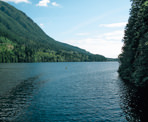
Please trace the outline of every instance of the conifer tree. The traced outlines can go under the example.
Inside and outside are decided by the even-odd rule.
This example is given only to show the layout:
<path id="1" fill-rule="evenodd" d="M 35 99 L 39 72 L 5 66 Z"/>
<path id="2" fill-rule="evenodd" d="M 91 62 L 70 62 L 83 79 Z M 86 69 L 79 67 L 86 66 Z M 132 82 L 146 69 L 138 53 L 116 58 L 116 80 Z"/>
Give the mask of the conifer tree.
<path id="1" fill-rule="evenodd" d="M 122 49 L 124 51 L 119 56 L 120 63 L 119 72 L 120 77 L 125 81 L 131 82 L 135 84 L 137 86 L 148 86 L 148 0 L 131 0 L 132 2 L 132 8 L 131 8 L 129 20 L 127 26 L 126 24 L 124 39 L 123 37 L 124 45 Z"/>

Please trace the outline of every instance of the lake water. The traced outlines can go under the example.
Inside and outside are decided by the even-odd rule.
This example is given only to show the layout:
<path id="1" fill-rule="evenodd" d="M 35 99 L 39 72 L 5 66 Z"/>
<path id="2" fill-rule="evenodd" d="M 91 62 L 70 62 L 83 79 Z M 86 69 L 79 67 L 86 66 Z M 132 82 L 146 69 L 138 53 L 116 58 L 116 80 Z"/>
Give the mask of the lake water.
<path id="1" fill-rule="evenodd" d="M 147 122 L 147 114 L 148 109 L 147 102 L 147 97 L 143 96 L 144 92 L 140 92 L 134 88 L 123 83 L 118 77 L 117 70 L 119 66 L 118 62 L 95 62 L 91 63 L 86 63 L 20 63 L 0 64 L 0 121 L 9 122 L 56 122 L 74 122 L 72 121 L 81 122 L 129 122 Z"/>

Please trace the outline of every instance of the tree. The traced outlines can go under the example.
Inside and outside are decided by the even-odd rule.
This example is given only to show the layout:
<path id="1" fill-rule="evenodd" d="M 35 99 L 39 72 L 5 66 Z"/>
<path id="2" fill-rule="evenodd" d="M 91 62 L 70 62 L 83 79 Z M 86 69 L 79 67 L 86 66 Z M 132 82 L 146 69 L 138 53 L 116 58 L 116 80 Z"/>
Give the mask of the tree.
<path id="1" fill-rule="evenodd" d="M 132 0 L 132 6 L 128 23 L 125 29 L 125 33 L 123 41 L 124 41 L 123 51 L 122 54 L 119 55 L 120 64 L 121 64 L 118 71 L 120 76 L 124 81 L 128 81 L 133 83 L 137 86 L 147 86 L 148 84 L 148 72 L 147 74 L 148 66 L 148 44 L 147 46 L 148 38 L 148 0 Z"/>

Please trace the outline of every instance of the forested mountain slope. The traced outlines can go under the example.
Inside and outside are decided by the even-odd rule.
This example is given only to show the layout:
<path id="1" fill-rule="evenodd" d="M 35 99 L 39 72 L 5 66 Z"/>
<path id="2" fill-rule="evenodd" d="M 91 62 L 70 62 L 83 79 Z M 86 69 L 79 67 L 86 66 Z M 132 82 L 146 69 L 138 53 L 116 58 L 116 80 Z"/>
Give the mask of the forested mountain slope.
<path id="1" fill-rule="evenodd" d="M 125 81 L 127 81 L 133 83 L 137 86 L 148 86 L 148 0 L 131 0 L 132 2 L 132 7 L 130 13 L 130 17 L 127 25 L 125 31 L 125 35 L 123 41 L 124 41 L 123 52 L 120 56 L 119 54 L 120 63 L 121 63 L 119 70 L 120 77 Z"/>
<path id="2" fill-rule="evenodd" d="M 44 33 L 36 23 L 35 23 L 28 17 L 22 12 L 18 10 L 12 6 L 4 2 L 0 1 L 0 62 L 47 62 L 68 61 L 106 61 L 105 57 L 101 55 L 94 55 L 82 49 L 63 43 L 58 42 L 53 39 Z"/>

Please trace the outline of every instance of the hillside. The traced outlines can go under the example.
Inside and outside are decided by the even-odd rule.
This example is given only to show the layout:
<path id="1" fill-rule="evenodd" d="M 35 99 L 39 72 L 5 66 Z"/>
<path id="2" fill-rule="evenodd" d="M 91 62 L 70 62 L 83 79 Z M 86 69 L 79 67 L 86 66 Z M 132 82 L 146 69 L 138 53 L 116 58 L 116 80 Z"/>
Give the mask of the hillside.
<path id="1" fill-rule="evenodd" d="M 39 26 L 35 23 L 27 16 L 22 12 L 18 10 L 12 6 L 4 2 L 0 1 L 0 62 L 47 62 L 68 61 L 106 61 L 105 57 L 101 55 L 94 55 L 82 49 L 63 43 L 61 43 L 57 41 L 45 34 Z"/>
<path id="2" fill-rule="evenodd" d="M 119 55 L 120 65 L 121 63 L 119 70 L 120 77 L 125 81 L 132 83 L 137 86 L 148 86 L 148 0 L 132 0 L 132 7 L 130 13 L 130 17 L 127 26 L 126 25 L 124 40 L 123 38 L 124 44 L 123 49 L 123 53 Z"/>

